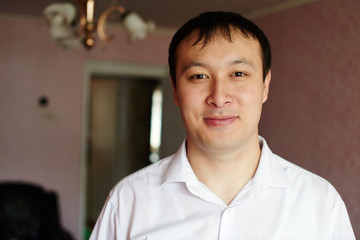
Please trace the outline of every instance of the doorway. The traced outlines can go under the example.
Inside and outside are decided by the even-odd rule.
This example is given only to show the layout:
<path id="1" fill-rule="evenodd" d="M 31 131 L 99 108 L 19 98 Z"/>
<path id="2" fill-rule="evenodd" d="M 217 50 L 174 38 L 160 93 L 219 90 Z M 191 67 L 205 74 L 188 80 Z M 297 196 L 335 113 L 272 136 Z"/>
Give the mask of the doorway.
<path id="1" fill-rule="evenodd" d="M 110 190 L 114 187 L 116 183 L 126 176 L 150 164 L 152 149 L 150 145 L 150 135 L 154 93 L 158 93 L 161 80 L 153 77 L 137 76 L 115 75 L 92 75 L 90 78 L 90 98 L 88 127 L 87 160 L 87 166 L 86 217 L 86 224 L 90 232 L 99 215 Z"/>

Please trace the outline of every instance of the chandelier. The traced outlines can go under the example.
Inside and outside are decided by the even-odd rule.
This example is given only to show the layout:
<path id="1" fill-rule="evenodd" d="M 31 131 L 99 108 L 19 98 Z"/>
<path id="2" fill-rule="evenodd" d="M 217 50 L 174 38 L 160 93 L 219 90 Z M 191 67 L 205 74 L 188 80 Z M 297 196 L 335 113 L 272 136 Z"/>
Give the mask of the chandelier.
<path id="1" fill-rule="evenodd" d="M 145 21 L 136 13 L 128 10 L 121 5 L 115 5 L 111 6 L 101 13 L 101 14 L 97 22 L 94 18 L 95 0 L 75 0 L 72 2 L 52 3 L 44 9 L 43 14 L 50 27 L 50 34 L 56 44 L 67 49 L 75 49 L 83 47 L 90 49 L 94 47 L 96 43 L 96 34 L 101 42 L 109 42 L 114 37 L 106 35 L 106 26 L 109 20 L 109 16 L 115 13 L 119 13 L 121 17 L 121 21 L 125 29 L 129 34 L 129 40 L 132 41 L 142 39 L 146 37 L 147 32 L 155 30 L 155 24 L 150 21 Z"/>

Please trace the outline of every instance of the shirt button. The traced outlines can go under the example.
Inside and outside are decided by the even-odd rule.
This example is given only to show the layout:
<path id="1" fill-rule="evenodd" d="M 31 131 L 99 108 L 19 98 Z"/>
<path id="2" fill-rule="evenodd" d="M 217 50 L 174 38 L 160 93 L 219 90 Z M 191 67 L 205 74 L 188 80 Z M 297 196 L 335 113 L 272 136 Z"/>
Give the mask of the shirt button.
<path id="1" fill-rule="evenodd" d="M 231 213 L 231 209 L 227 209 L 226 212 L 227 214 Z"/>

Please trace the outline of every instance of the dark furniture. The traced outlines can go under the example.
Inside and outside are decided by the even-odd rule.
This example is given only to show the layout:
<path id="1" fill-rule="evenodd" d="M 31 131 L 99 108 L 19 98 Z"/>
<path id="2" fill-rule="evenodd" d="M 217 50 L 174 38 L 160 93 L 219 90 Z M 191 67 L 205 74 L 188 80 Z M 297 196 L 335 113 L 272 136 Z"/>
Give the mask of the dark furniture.
<path id="1" fill-rule="evenodd" d="M 61 227 L 56 193 L 52 192 L 47 192 L 41 187 L 33 184 L 14 182 L 6 182 L 4 183 L 0 183 L 0 240 L 68 240 L 72 240 L 71 235 Z"/>

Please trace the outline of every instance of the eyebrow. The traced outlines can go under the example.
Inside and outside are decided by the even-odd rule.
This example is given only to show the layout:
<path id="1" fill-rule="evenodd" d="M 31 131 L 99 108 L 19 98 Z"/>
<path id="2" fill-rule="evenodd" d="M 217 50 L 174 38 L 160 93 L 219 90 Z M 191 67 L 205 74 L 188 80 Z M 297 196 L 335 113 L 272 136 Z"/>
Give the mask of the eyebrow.
<path id="1" fill-rule="evenodd" d="M 181 72 L 183 73 L 187 71 L 189 69 L 193 67 L 205 67 L 208 65 L 203 63 L 197 62 L 195 62 L 191 61 L 191 62 L 187 64 L 183 67 Z"/>
<path id="2" fill-rule="evenodd" d="M 241 59 L 235 59 L 237 60 L 230 61 L 229 65 L 237 65 L 241 64 L 246 65 L 252 68 L 252 69 L 256 69 L 255 68 L 254 64 L 250 61 L 244 58 L 239 58 Z M 193 67 L 207 67 L 207 64 L 199 62 L 195 62 L 191 61 L 190 63 L 186 64 L 183 68 L 181 72 L 183 73 L 189 69 Z"/>
<path id="3" fill-rule="evenodd" d="M 248 66 L 252 68 L 252 69 L 256 69 L 255 68 L 254 64 L 250 61 L 244 58 L 240 58 L 242 59 L 238 59 L 231 62 L 230 65 L 232 65 L 243 64 Z"/>

